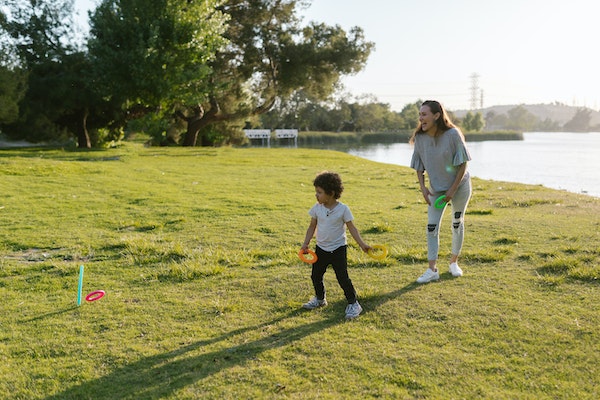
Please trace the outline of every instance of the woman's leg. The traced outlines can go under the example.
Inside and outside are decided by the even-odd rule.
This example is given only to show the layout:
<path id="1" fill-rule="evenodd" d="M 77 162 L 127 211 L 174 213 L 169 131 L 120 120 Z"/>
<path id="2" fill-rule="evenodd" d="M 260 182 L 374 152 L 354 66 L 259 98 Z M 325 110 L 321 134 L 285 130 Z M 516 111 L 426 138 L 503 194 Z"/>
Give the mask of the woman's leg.
<path id="1" fill-rule="evenodd" d="M 464 241 L 464 215 L 472 193 L 471 179 L 468 179 L 460 185 L 455 194 L 451 202 L 453 215 L 452 228 L 452 254 L 450 262 L 452 263 L 456 262 L 461 251 Z"/>
<path id="2" fill-rule="evenodd" d="M 439 250 L 439 228 L 445 208 L 437 208 L 434 206 L 434 202 L 437 197 L 441 195 L 441 193 L 437 193 L 432 196 L 431 203 L 428 207 L 427 239 L 428 252 L 429 268 L 435 271 Z"/>

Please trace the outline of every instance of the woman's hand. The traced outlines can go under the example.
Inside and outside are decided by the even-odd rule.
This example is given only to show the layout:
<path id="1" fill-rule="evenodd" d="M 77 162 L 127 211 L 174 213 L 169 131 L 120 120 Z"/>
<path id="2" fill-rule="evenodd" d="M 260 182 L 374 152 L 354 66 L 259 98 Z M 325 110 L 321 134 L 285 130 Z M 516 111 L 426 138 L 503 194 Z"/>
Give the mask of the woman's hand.
<path id="1" fill-rule="evenodd" d="M 431 200 L 429 199 L 433 196 L 427 187 L 425 187 L 422 189 L 422 193 L 425 200 L 428 205 L 431 205 Z"/>

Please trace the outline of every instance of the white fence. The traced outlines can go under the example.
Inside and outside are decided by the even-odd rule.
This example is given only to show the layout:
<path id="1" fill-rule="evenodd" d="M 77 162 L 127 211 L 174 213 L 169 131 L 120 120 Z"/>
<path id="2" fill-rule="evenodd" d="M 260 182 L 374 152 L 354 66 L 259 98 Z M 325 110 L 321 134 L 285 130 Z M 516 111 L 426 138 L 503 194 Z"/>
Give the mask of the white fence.
<path id="1" fill-rule="evenodd" d="M 262 144 L 264 145 L 266 139 L 267 146 L 270 147 L 271 131 L 268 129 L 245 129 L 244 133 L 247 138 L 251 140 L 255 140 L 260 139 Z M 275 137 L 278 139 L 294 139 L 294 145 L 297 146 L 298 130 L 296 129 L 275 129 Z"/>
<path id="2" fill-rule="evenodd" d="M 267 129 L 245 129 L 244 132 L 246 137 L 251 140 L 254 139 L 260 139 L 262 144 L 264 144 L 265 139 L 266 139 L 268 147 L 270 147 L 271 130 Z"/>
<path id="3" fill-rule="evenodd" d="M 294 141 L 294 145 L 297 146 L 298 130 L 296 129 L 277 129 L 275 130 L 276 138 L 279 139 L 293 139 Z"/>

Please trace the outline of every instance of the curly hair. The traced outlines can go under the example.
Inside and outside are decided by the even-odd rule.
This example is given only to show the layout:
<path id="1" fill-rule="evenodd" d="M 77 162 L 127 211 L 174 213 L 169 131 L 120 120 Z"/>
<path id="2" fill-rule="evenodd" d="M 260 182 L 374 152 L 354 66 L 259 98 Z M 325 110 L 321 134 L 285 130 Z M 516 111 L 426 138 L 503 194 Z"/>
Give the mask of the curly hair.
<path id="1" fill-rule="evenodd" d="M 339 199 L 344 189 L 340 175 L 334 172 L 327 171 L 323 171 L 317 175 L 313 182 L 313 186 L 322 188 L 328 195 L 333 195 L 334 199 Z"/>

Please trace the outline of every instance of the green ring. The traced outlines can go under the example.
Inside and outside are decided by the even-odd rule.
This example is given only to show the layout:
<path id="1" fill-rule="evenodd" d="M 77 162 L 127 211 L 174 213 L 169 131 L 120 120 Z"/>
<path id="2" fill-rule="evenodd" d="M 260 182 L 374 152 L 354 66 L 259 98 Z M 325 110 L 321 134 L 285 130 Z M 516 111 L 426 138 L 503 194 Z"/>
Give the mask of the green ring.
<path id="1" fill-rule="evenodd" d="M 445 194 L 443 194 L 437 198 L 434 203 L 435 208 L 441 209 L 445 207 L 447 203 L 445 200 Z"/>

